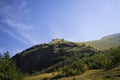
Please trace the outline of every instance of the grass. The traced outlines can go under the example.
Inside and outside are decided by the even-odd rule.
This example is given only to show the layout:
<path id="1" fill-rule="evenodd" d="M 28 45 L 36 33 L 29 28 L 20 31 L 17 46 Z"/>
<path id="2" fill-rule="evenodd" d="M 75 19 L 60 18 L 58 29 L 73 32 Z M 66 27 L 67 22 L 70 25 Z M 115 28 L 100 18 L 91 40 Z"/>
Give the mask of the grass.
<path id="1" fill-rule="evenodd" d="M 100 72 L 100 70 L 89 70 L 84 73 L 85 74 L 79 75 L 68 77 L 62 78 L 58 80 L 102 80 L 100 78 L 98 79 L 93 78 L 96 76 L 95 74 Z M 46 74 L 42 74 L 34 76 L 26 77 L 25 80 L 41 80 L 46 79 L 46 80 L 51 78 L 55 76 L 56 75 L 58 74 L 56 73 L 44 73 Z M 54 74 L 54 75 L 53 76 L 53 74 Z M 92 76 L 92 77 L 91 78 L 91 76 Z M 97 78 L 98 78 L 98 77 L 97 76 Z"/>
<path id="2" fill-rule="evenodd" d="M 88 47 L 89 45 L 97 49 L 101 50 L 108 49 L 112 47 L 116 47 L 120 45 L 120 33 L 116 33 L 118 34 L 109 35 L 102 38 L 98 40 L 89 41 L 85 42 L 77 42 L 78 44 L 85 43 Z"/>
<path id="3" fill-rule="evenodd" d="M 55 72 L 52 73 L 49 73 L 41 74 L 33 76 L 26 77 L 24 80 L 41 80 L 51 78 L 55 76 L 56 75 L 58 74 Z"/>
<path id="4" fill-rule="evenodd" d="M 59 79 L 62 80 L 120 80 L 120 67 L 118 67 L 107 71 L 101 70 L 89 70 L 82 74 L 83 75 L 78 75 L 64 78 Z"/>
<path id="5" fill-rule="evenodd" d="M 99 73 L 101 71 L 99 70 L 89 70 L 87 71 L 81 75 L 79 75 L 68 77 L 62 78 L 59 80 L 97 80 L 95 79 L 96 73 Z M 97 79 L 98 80 L 101 78 Z M 98 77 L 97 76 L 97 78 L 98 78 Z"/>
<path id="6" fill-rule="evenodd" d="M 104 40 L 100 39 L 102 40 L 97 40 L 84 42 L 77 42 L 77 44 L 81 44 L 85 43 L 85 45 L 94 47 L 95 48 L 99 50 L 103 50 L 108 49 L 112 47 L 116 47 L 120 45 L 120 42 L 116 40 L 108 40 L 104 39 L 106 40 L 102 39 Z"/>
<path id="7" fill-rule="evenodd" d="M 64 77 L 58 80 L 120 80 L 120 65 L 119 67 L 111 69 L 111 70 L 106 71 L 101 69 L 97 70 L 88 70 L 84 73 L 80 75 L 72 76 L 68 77 Z M 57 74 L 57 72 L 52 72 L 54 73 L 49 73 L 41 74 L 34 76 L 30 76 L 25 78 L 25 80 L 50 80 L 50 78 L 52 78 L 56 76 Z"/>

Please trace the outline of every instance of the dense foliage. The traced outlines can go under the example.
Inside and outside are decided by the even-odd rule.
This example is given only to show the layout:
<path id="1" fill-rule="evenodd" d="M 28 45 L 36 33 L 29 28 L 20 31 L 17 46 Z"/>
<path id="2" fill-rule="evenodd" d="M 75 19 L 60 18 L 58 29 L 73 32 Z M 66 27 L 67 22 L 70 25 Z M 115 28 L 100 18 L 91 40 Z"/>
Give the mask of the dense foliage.
<path id="1" fill-rule="evenodd" d="M 105 70 L 113 68 L 119 65 L 120 63 L 120 48 L 119 47 L 117 48 L 111 48 L 100 53 L 101 54 L 95 55 L 92 57 L 87 60 L 89 61 L 87 61 L 90 68 L 90 69 L 94 69 L 101 68 L 105 69 Z"/>
<path id="2" fill-rule="evenodd" d="M 62 40 L 54 40 L 51 42 L 47 44 L 43 44 L 32 47 L 26 50 L 19 54 L 17 54 L 11 59 L 14 59 L 15 60 L 18 67 L 25 73 L 34 74 L 32 73 L 41 72 L 51 72 L 55 70 L 64 65 L 73 63 L 73 61 L 77 61 L 75 60 L 80 59 L 84 57 L 85 56 L 91 56 L 95 54 L 96 52 L 97 51 L 93 48 L 89 46 L 85 46 L 85 44 L 78 45 L 78 44 L 72 42 L 66 41 L 65 42 L 62 38 Z"/>
<path id="3" fill-rule="evenodd" d="M 8 52 L 4 53 L 3 57 L 1 54 L 0 59 L 0 80 L 23 80 L 23 75 L 17 68 L 14 62 L 11 60 Z"/>
<path id="4" fill-rule="evenodd" d="M 63 77 L 64 76 L 70 76 L 83 73 L 87 70 L 91 70 L 92 68 L 92 70 L 97 69 L 109 70 L 118 66 L 120 66 L 120 49 L 119 47 L 117 48 L 110 48 L 109 50 L 105 50 L 100 52 L 99 53 L 92 56 L 82 57 L 84 58 L 74 61 L 72 64 L 68 65 L 64 65 L 64 67 L 62 67 L 57 71 L 62 71 L 62 73 L 57 76 L 59 76 Z"/>

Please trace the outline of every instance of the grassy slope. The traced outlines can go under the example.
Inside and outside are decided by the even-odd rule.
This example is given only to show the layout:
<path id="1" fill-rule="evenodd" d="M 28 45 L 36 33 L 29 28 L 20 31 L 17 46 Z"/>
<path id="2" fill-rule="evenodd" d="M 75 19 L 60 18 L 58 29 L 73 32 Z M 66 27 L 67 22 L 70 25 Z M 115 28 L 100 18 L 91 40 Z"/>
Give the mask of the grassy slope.
<path id="1" fill-rule="evenodd" d="M 81 75 L 73 76 L 65 78 L 61 78 L 61 80 L 120 80 L 120 67 L 116 67 L 118 68 L 115 68 L 111 70 L 107 71 L 99 70 L 89 70 L 84 73 Z M 111 35 L 103 38 L 99 40 L 94 41 L 90 41 L 84 43 L 87 45 L 90 45 L 98 49 L 107 49 L 111 47 L 118 46 L 120 45 L 120 34 L 114 34 L 116 35 Z M 54 73 L 45 73 L 47 74 L 42 74 L 34 76 L 24 78 L 26 79 L 24 80 L 38 80 L 46 78 L 51 78 L 55 76 L 55 75 L 52 74 Z M 54 41 L 53 41 L 50 43 L 48 44 L 55 44 L 59 42 L 60 44 L 61 42 L 62 41 L 58 39 Z M 64 41 L 67 43 L 69 43 L 69 41 Z M 82 43 L 78 43 L 76 44 L 80 44 Z"/>
<path id="2" fill-rule="evenodd" d="M 87 45 L 93 46 L 93 47 L 101 50 L 106 49 L 108 49 L 112 47 L 116 47 L 120 45 L 120 42 L 109 40 L 98 40 L 94 41 L 89 41 L 84 43 Z"/>
<path id="3" fill-rule="evenodd" d="M 25 80 L 42 80 L 46 78 L 52 78 L 53 77 L 58 73 L 54 72 L 53 73 L 49 73 L 41 74 L 33 76 L 25 77 Z"/>
<path id="4" fill-rule="evenodd" d="M 84 43 L 88 46 L 89 46 L 89 45 L 93 47 L 101 50 L 106 49 L 108 49 L 112 47 L 116 47 L 120 45 L 120 33 L 116 33 L 118 34 L 115 34 L 103 37 L 102 39 L 98 40 L 91 41 L 83 42 Z M 81 44 L 81 42 L 79 43 L 77 44 Z"/>
<path id="5" fill-rule="evenodd" d="M 63 80 L 74 80 L 72 79 L 79 80 L 120 80 L 120 67 L 118 67 L 107 71 L 101 70 L 89 70 L 84 73 L 81 75 L 74 76 L 60 79 Z"/>
<path id="6" fill-rule="evenodd" d="M 59 80 L 120 80 L 120 67 L 118 67 L 107 71 L 99 70 L 89 70 L 82 74 L 83 75 L 79 75 L 68 77 L 62 78 Z M 47 74 L 42 74 L 30 77 L 26 77 L 25 80 L 41 80 L 47 78 L 48 79 L 53 77 L 58 73 L 45 73 Z"/>
<path id="7" fill-rule="evenodd" d="M 57 39 L 47 44 L 43 44 L 32 47 L 26 50 L 19 54 L 17 54 L 12 58 L 19 64 L 17 64 L 20 69 L 24 71 L 22 72 L 29 72 L 30 74 L 34 74 L 32 73 L 39 71 L 46 72 L 50 71 L 49 72 L 66 64 L 74 63 L 72 62 L 74 61 L 78 58 L 79 59 L 85 56 L 84 53 L 89 55 L 92 55 L 98 51 L 94 49 L 94 48 L 81 45 L 77 45 L 76 43 L 71 42 L 59 39 Z"/>

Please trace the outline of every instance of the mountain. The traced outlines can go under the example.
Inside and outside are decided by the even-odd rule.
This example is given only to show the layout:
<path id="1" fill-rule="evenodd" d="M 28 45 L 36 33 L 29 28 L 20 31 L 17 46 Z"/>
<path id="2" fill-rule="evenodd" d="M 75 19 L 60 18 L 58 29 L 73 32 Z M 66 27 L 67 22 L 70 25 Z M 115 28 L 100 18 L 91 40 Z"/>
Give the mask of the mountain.
<path id="1" fill-rule="evenodd" d="M 114 34 L 107 36 L 104 37 L 99 40 L 90 41 L 86 42 L 84 42 L 88 47 L 89 45 L 93 47 L 101 50 L 108 49 L 112 47 L 116 47 L 120 45 L 120 33 L 115 33 L 117 34 Z"/>
<path id="2" fill-rule="evenodd" d="M 115 34 L 107 36 L 104 37 L 99 40 L 91 41 L 80 43 L 73 42 L 67 41 L 63 39 L 53 39 L 51 42 L 33 46 L 33 47 L 27 49 L 20 53 L 15 55 L 12 59 L 14 59 L 15 60 L 18 67 L 25 73 L 32 73 L 38 71 L 42 72 L 47 71 L 52 71 L 56 68 L 58 68 L 63 65 L 70 64 L 74 61 L 81 59 L 82 57 L 94 55 L 98 51 L 95 49 L 101 49 L 99 50 L 108 49 L 112 47 L 116 47 L 120 45 L 120 33 L 116 33 L 118 34 Z"/>
<path id="3" fill-rule="evenodd" d="M 101 77 L 106 79 L 105 80 L 108 80 L 112 79 L 113 77 L 116 78 L 120 79 L 119 74 L 117 74 L 117 71 L 112 70 L 116 68 L 120 69 L 119 68 L 120 64 L 120 33 L 116 33 L 118 34 L 115 34 L 107 36 L 104 37 L 99 40 L 91 41 L 81 43 L 67 41 L 63 39 L 54 39 L 50 42 L 37 45 L 36 45 L 25 50 L 20 53 L 19 53 L 12 57 L 12 58 L 15 62 L 17 66 L 23 73 L 32 74 L 36 74 L 41 73 L 39 74 L 48 73 L 55 73 L 55 76 L 54 74 L 50 74 L 52 77 L 50 78 L 49 76 L 49 79 L 59 79 L 63 77 L 67 77 L 71 76 L 84 74 L 87 70 L 89 73 L 89 70 L 98 71 L 102 70 L 104 75 L 105 73 L 106 75 L 106 71 L 111 72 L 110 75 L 108 72 L 107 74 L 109 75 L 105 76 L 100 73 L 99 72 L 96 78 L 100 76 L 103 76 Z M 115 74 L 116 75 L 112 75 L 113 71 Z M 36 80 L 40 80 L 41 78 L 36 77 L 39 78 Z M 29 77 L 27 78 L 27 80 L 32 77 Z M 46 79 L 44 76 L 42 79 Z M 49 74 L 45 74 L 48 75 L 50 75 Z M 34 75 L 33 78 L 35 78 Z M 97 74 L 92 74 L 95 75 Z M 110 77 L 112 76 L 112 78 Z M 33 80 L 32 78 L 31 80 Z M 100 79 L 103 80 L 104 79 Z"/>
<path id="4" fill-rule="evenodd" d="M 98 51 L 92 47 L 88 46 L 86 46 L 83 44 L 80 45 L 72 42 L 67 41 L 63 39 L 53 39 L 51 42 L 38 45 L 32 47 L 28 49 L 27 49 L 20 53 L 15 55 L 12 59 L 14 59 L 15 60 L 18 67 L 25 73 L 29 73 L 31 74 L 35 72 L 44 72 L 49 71 L 49 72 L 59 68 L 60 67 L 67 64 L 71 64 L 72 62 L 84 57 L 85 56 L 91 56 L 93 55 Z"/>
<path id="5" fill-rule="evenodd" d="M 29 76 L 24 79 L 27 80 L 120 80 L 120 73 L 119 75 L 120 71 L 120 47 L 115 47 L 117 48 L 113 48 L 99 52 L 98 53 L 100 54 L 96 54 L 89 56 L 85 56 L 81 58 L 77 59 L 76 59 L 78 55 L 74 57 L 74 60 L 70 60 L 72 63 L 65 65 L 60 66 L 59 70 L 51 71 L 50 73 L 46 73 L 38 74 L 33 76 Z"/>

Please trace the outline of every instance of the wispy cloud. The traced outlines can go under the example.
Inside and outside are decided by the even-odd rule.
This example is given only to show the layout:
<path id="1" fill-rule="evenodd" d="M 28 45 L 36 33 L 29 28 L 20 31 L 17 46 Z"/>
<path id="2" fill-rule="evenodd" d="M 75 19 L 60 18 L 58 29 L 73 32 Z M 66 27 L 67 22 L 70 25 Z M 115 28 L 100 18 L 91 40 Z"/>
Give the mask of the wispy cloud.
<path id="1" fill-rule="evenodd" d="M 50 30 L 51 34 L 51 38 L 53 39 L 58 38 L 63 38 L 63 34 L 59 29 L 57 24 L 52 24 L 52 26 L 50 26 L 51 32 Z"/>
<path id="2" fill-rule="evenodd" d="M 10 36 L 19 40 L 26 44 L 27 44 L 27 40 L 26 42 L 24 39 L 21 39 L 23 38 L 19 36 L 12 32 L 8 29 L 3 29 L 5 28 L 0 27 L 0 31 L 2 31 L 10 35 Z"/>
<path id="3" fill-rule="evenodd" d="M 26 6 L 27 4 L 28 3 L 24 0 L 20 1 L 22 2 L 17 2 L 17 1 L 12 4 L 10 4 L 2 3 L 0 6 L 0 11 L 1 9 L 0 14 L 0 15 L 2 18 L 2 20 L 1 21 L 8 25 L 8 26 L 16 31 L 16 34 L 15 32 L 11 32 L 11 31 L 5 28 L 3 30 L 11 36 L 23 42 L 27 41 L 28 42 L 30 43 L 28 44 L 36 44 L 37 42 L 37 40 L 32 37 L 34 37 L 33 33 L 34 35 L 33 29 L 34 31 L 34 28 L 32 24 L 28 21 L 29 13 L 29 11 Z"/>

